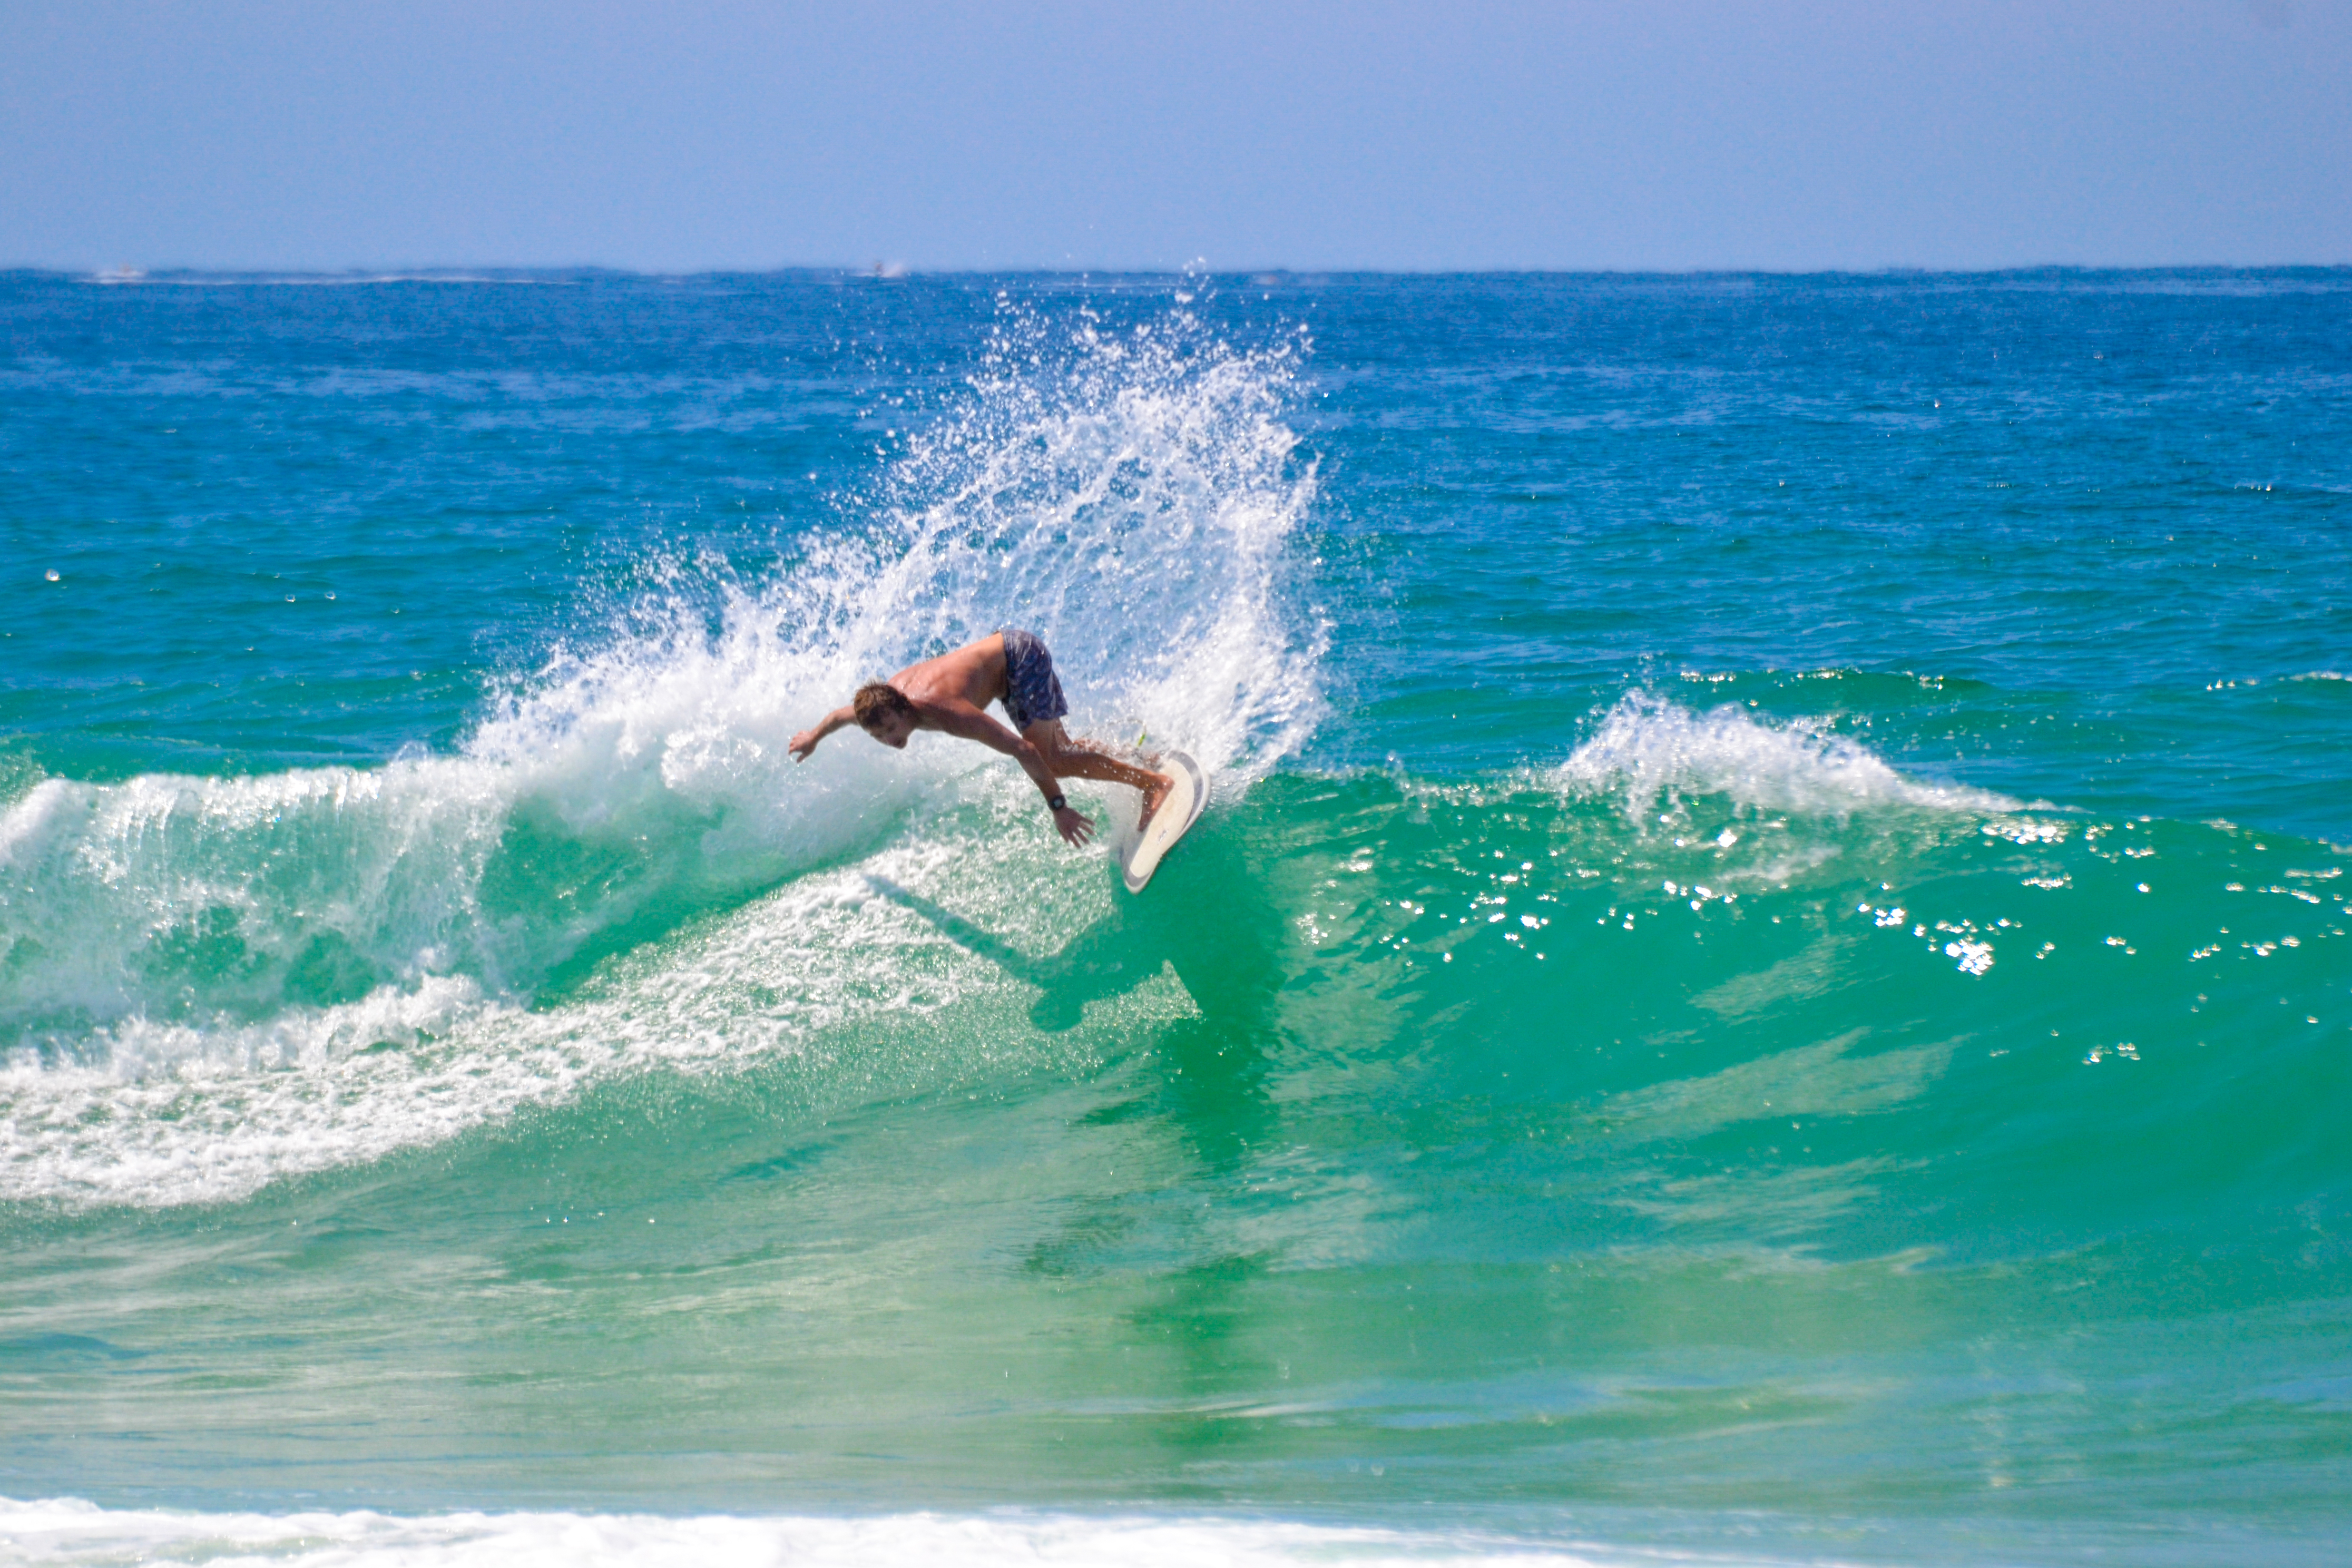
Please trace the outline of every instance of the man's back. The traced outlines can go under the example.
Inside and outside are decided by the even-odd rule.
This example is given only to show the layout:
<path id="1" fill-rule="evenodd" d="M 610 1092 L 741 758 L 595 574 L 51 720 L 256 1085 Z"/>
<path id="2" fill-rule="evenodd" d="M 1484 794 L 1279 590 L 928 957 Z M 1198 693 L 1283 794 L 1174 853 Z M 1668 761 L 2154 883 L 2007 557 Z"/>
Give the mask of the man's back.
<path id="1" fill-rule="evenodd" d="M 1004 639 L 1000 632 L 949 652 L 908 666 L 893 677 L 890 684 L 919 703 L 957 698 L 981 709 L 1003 696 L 1005 681 Z"/>

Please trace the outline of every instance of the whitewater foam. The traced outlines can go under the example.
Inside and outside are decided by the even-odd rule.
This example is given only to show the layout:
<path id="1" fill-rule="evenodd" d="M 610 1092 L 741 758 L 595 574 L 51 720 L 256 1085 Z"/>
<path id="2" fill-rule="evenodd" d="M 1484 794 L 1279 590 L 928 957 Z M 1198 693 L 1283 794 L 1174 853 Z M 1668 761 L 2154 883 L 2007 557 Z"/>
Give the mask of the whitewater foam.
<path id="1" fill-rule="evenodd" d="M 1554 1563 L 1568 1565 L 1699 1561 L 1727 1568 L 1755 1560 L 1550 1543 L 1482 1532 L 1322 1525 L 1276 1520 L 1080 1516 L 1011 1511 L 971 1516 L 925 1512 L 863 1518 L 607 1515 L 560 1512 L 465 1512 L 406 1518 L 365 1511 L 279 1515 L 101 1510 L 76 1499 L 0 1503 L 0 1542 L 24 1563 L 56 1565 L 290 1563 L 353 1568 L 471 1568 L 481 1565 L 672 1563 L 688 1560 L 719 1568 L 790 1563 L 795 1568 L 906 1563 L 1119 1565 L 1124 1568 L 1223 1563 L 1238 1568 L 1306 1563 L 1358 1564 Z"/>

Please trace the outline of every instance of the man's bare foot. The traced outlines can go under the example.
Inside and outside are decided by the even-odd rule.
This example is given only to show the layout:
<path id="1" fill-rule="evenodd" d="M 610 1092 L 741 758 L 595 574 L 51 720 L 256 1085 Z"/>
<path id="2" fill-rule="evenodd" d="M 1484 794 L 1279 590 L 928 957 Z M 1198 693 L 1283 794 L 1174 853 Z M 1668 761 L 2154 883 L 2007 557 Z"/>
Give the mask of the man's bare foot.
<path id="1" fill-rule="evenodd" d="M 1155 781 L 1143 794 L 1143 800 L 1138 825 L 1139 831 L 1148 827 L 1158 809 L 1173 788 L 1174 779 L 1171 774 L 1154 773 L 1151 776 Z"/>

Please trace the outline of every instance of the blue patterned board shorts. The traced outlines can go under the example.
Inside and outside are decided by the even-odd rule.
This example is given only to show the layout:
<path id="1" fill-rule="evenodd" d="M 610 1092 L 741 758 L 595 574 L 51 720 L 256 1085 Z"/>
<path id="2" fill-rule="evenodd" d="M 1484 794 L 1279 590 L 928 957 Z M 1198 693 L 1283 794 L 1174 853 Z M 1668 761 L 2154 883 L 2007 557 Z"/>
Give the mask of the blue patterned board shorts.
<path id="1" fill-rule="evenodd" d="M 1006 689 L 1001 701 L 1015 730 L 1022 731 L 1035 723 L 1059 720 L 1069 711 L 1047 647 L 1034 634 L 1025 630 L 1007 627 L 1001 630 L 1006 659 Z"/>

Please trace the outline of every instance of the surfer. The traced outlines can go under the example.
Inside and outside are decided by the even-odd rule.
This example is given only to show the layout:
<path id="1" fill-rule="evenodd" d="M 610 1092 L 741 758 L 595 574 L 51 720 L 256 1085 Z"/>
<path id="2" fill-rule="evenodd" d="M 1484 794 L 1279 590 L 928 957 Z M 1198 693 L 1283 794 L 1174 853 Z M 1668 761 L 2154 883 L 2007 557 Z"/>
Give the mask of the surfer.
<path id="1" fill-rule="evenodd" d="M 1040 638 L 1026 630 L 1007 628 L 948 653 L 908 667 L 887 682 L 869 682 L 857 690 L 852 701 L 793 737 L 789 745 L 795 761 L 805 761 L 825 736 L 854 722 L 880 743 L 902 750 L 914 731 L 929 729 L 971 740 L 1013 757 L 1041 790 L 1060 836 L 1074 847 L 1086 845 L 1093 832 L 1093 821 L 1069 805 L 1056 781 L 1066 776 L 1118 784 L 1138 789 L 1143 795 L 1139 825 L 1147 825 L 1175 783 L 1172 775 L 1128 763 L 1066 735 L 1061 721 L 1068 710 L 1049 652 Z M 1012 723 L 1011 729 L 982 711 L 990 701 L 1000 701 Z"/>

